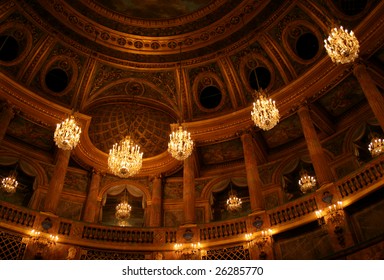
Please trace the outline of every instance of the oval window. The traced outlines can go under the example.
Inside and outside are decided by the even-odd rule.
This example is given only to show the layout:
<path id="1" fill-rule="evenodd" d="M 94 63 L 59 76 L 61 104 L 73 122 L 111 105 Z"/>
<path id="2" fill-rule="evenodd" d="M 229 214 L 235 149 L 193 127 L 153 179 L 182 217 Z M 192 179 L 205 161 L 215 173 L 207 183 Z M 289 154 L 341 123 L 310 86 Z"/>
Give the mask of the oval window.
<path id="1" fill-rule="evenodd" d="M 317 38 L 314 34 L 310 33 L 305 33 L 298 38 L 296 42 L 296 53 L 301 59 L 308 60 L 313 58 L 318 53 L 319 47 L 318 39 Z"/>
<path id="2" fill-rule="evenodd" d="M 252 89 L 258 90 L 260 88 L 264 89 L 268 87 L 271 81 L 271 74 L 269 70 L 267 68 L 263 67 L 257 67 L 257 68 L 251 71 L 249 77 L 249 83 Z"/>
<path id="3" fill-rule="evenodd" d="M 68 78 L 67 73 L 63 70 L 58 68 L 54 68 L 47 72 L 45 79 L 46 86 L 52 91 L 58 93 L 63 91 L 68 85 Z"/>
<path id="4" fill-rule="evenodd" d="M 213 109 L 217 107 L 220 103 L 222 99 L 222 94 L 220 90 L 217 87 L 213 86 L 208 86 L 203 89 L 200 94 L 199 99 L 200 102 L 203 107 L 207 109 Z"/>
<path id="5" fill-rule="evenodd" d="M 11 36 L 7 36 L 4 35 L 0 36 L 0 60 L 5 62 L 9 62 L 14 60 L 18 57 L 19 53 L 19 45 L 16 39 Z"/>

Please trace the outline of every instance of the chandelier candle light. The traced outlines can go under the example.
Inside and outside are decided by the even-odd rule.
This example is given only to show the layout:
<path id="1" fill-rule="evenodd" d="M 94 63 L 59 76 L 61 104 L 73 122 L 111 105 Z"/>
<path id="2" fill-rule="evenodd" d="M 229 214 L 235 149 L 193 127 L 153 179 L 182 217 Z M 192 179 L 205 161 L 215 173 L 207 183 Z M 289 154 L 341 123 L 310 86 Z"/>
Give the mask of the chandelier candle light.
<path id="1" fill-rule="evenodd" d="M 371 141 L 369 145 L 368 149 L 372 156 L 373 157 L 375 157 L 381 155 L 384 151 L 384 139 L 381 139 L 376 136 L 374 136 Z"/>
<path id="2" fill-rule="evenodd" d="M 232 186 L 231 184 L 231 188 L 229 192 L 229 196 L 226 202 L 226 207 L 228 211 L 232 212 L 239 211 L 242 207 L 242 202 L 241 198 L 237 197 L 236 193 L 233 189 L 232 191 Z"/>
<path id="3" fill-rule="evenodd" d="M 358 57 L 359 49 L 359 43 L 352 30 L 348 34 L 348 30 L 343 28 L 341 25 L 340 28 L 333 28 L 329 36 L 324 42 L 324 46 L 328 54 L 334 63 L 339 63 L 344 64 L 353 62 Z"/>
<path id="4" fill-rule="evenodd" d="M 15 170 L 12 170 L 7 178 L 3 178 L 1 187 L 5 192 L 10 193 L 15 193 L 18 185 L 18 181 L 16 179 L 17 174 Z"/>
<path id="5" fill-rule="evenodd" d="M 127 226 L 128 224 L 128 220 L 130 217 L 131 212 L 132 208 L 128 203 L 127 190 L 125 189 L 124 197 L 123 198 L 121 202 L 116 206 L 116 210 L 115 215 L 116 219 L 117 219 L 120 226 Z"/>
<path id="6" fill-rule="evenodd" d="M 109 169 L 113 174 L 122 178 L 126 178 L 135 175 L 141 169 L 142 165 L 142 160 L 143 154 L 140 150 L 140 147 L 131 140 L 130 136 L 126 136 L 123 140 L 118 143 L 115 143 L 109 153 L 108 161 L 108 165 Z"/>
<path id="7" fill-rule="evenodd" d="M 191 140 L 190 133 L 183 129 L 182 125 L 178 125 L 178 128 L 170 134 L 170 140 L 168 144 L 168 152 L 176 159 L 181 161 L 189 157 L 192 153 L 194 145 L 193 140 Z"/>
<path id="8" fill-rule="evenodd" d="M 308 175 L 307 171 L 303 170 L 300 172 L 300 176 L 301 176 L 298 183 L 300 187 L 300 190 L 304 193 L 311 191 L 316 184 L 316 179 L 312 176 Z"/>
<path id="9" fill-rule="evenodd" d="M 172 157 L 180 161 L 184 160 L 189 157 L 192 153 L 194 147 L 194 143 L 190 136 L 190 133 L 181 126 L 180 122 L 175 129 L 174 129 L 170 135 L 170 140 L 168 143 L 168 151 Z M 181 88 L 182 81 L 181 56 L 181 43 L 180 45 L 180 78 L 179 89 L 181 108 L 180 113 L 181 111 L 181 119 L 183 114 L 182 110 L 183 106 Z"/>
<path id="10" fill-rule="evenodd" d="M 54 140 L 57 146 L 62 149 L 65 150 L 71 150 L 75 148 L 79 142 L 80 139 L 81 129 L 76 123 L 75 119 L 73 115 L 70 116 L 70 117 L 65 120 L 61 123 L 57 124 L 56 129 L 54 133 Z"/>

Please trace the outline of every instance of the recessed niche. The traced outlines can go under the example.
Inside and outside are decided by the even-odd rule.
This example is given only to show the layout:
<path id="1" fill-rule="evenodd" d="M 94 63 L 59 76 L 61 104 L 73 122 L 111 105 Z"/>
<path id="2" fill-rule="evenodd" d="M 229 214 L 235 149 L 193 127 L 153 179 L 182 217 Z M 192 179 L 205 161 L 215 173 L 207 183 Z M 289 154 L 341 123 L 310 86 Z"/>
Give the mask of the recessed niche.
<path id="1" fill-rule="evenodd" d="M 9 62 L 14 60 L 18 57 L 19 53 L 19 45 L 16 39 L 11 36 L 2 35 L 1 37 L 0 35 L 0 60 L 5 62 Z"/>
<path id="2" fill-rule="evenodd" d="M 249 83 L 252 89 L 258 90 L 260 88 L 265 89 L 270 85 L 271 79 L 271 74 L 269 70 L 267 68 L 263 67 L 257 67 L 257 68 L 251 71 L 249 75 Z"/>
<path id="3" fill-rule="evenodd" d="M 207 109 L 213 109 L 217 107 L 221 102 L 222 98 L 222 95 L 221 90 L 214 86 L 209 86 L 207 87 L 206 87 L 201 91 L 199 96 L 199 100 L 202 106 Z"/>
<path id="4" fill-rule="evenodd" d="M 59 93 L 65 90 L 68 85 L 69 80 L 68 77 L 67 73 L 63 70 L 59 68 L 54 68 L 47 72 L 45 79 L 46 86 L 52 91 L 58 93 Z"/>
<path id="5" fill-rule="evenodd" d="M 310 33 L 304 33 L 297 39 L 296 44 L 296 53 L 300 58 L 305 60 L 309 60 L 315 57 L 319 50 L 319 43 L 317 38 L 314 34 Z"/>

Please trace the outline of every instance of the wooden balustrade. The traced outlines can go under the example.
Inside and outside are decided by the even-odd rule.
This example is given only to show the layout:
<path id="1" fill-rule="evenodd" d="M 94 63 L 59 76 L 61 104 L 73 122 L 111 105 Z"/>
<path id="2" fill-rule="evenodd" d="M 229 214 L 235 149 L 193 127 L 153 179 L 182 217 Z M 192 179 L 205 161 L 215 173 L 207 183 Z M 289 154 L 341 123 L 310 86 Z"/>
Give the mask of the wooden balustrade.
<path id="1" fill-rule="evenodd" d="M 378 160 L 373 162 L 372 162 L 365 166 L 363 170 L 359 170 L 352 174 L 346 179 L 337 184 L 337 189 L 340 194 L 342 198 L 349 196 L 363 189 L 372 185 L 377 182 L 384 177 L 384 160 Z"/>
<path id="2" fill-rule="evenodd" d="M 145 230 L 132 228 L 134 229 L 128 228 L 121 228 L 123 229 L 118 228 L 102 226 L 98 227 L 90 226 L 84 226 L 82 237 L 84 239 L 88 239 L 92 240 L 113 242 L 134 243 L 153 243 L 154 239 L 154 232 L 151 230 Z"/>
<path id="3" fill-rule="evenodd" d="M 166 230 L 165 233 L 165 243 L 176 243 L 177 239 L 176 233 L 178 232 L 176 230 L 172 231 Z"/>
<path id="4" fill-rule="evenodd" d="M 270 225 L 273 226 L 280 225 L 287 222 L 290 222 L 296 219 L 312 213 L 318 209 L 316 201 L 314 197 L 306 197 L 303 199 L 299 199 L 267 212 L 269 216 L 270 221 Z"/>
<path id="5" fill-rule="evenodd" d="M 13 223 L 18 225 L 32 228 L 35 220 L 37 216 L 30 211 L 20 208 L 17 206 L 12 206 L 5 204 L 7 203 L 2 202 L 0 205 L 0 220 L 5 220 L 6 222 Z"/>
<path id="6" fill-rule="evenodd" d="M 238 235 L 247 233 L 247 228 L 246 221 L 245 217 L 240 220 L 225 222 L 219 222 L 215 224 L 203 225 L 200 229 L 200 240 L 202 241 L 219 239 L 224 238 L 229 238 L 234 237 Z"/>
<path id="7" fill-rule="evenodd" d="M 72 224 L 68 222 L 66 222 L 60 221 L 58 232 L 58 234 L 69 236 L 71 232 L 71 230 Z"/>
<path id="8" fill-rule="evenodd" d="M 74 225 L 74 221 L 63 218 L 54 219 L 54 227 L 58 234 L 68 237 L 68 240 L 79 240 L 88 242 L 90 246 L 96 246 L 103 241 L 117 243 L 140 244 L 149 244 L 160 246 L 177 242 L 178 228 L 123 228 L 105 225 L 100 225 L 85 223 L 78 221 Z M 362 190 L 372 186 L 380 187 L 379 183 L 384 177 L 384 159 L 377 158 L 355 172 L 324 189 L 334 193 L 339 192 L 342 198 L 350 197 Z M 296 221 L 308 216 L 318 209 L 316 200 L 317 194 L 313 193 L 304 197 L 267 211 L 265 212 L 269 218 L 271 227 L 277 226 Z M 199 234 L 198 240 L 201 241 L 229 240 L 243 234 L 247 233 L 247 225 L 251 224 L 251 217 L 242 217 L 240 218 L 227 221 L 215 222 L 198 226 Z M 28 209 L 2 201 L 0 201 L 0 221 L 2 224 L 7 223 L 29 229 L 35 227 L 34 222 L 42 220 L 47 217 L 37 211 Z"/>

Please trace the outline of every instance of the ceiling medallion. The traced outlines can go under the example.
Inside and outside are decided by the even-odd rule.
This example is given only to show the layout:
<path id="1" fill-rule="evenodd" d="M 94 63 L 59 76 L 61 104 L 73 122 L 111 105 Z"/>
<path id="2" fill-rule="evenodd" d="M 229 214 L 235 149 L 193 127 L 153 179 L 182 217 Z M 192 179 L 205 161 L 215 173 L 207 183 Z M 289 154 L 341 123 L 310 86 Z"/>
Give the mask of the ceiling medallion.
<path id="1" fill-rule="evenodd" d="M 313 176 L 309 176 L 306 170 L 302 169 L 300 173 L 300 178 L 298 183 L 303 194 L 311 191 L 315 186 L 316 184 L 316 180 Z"/>
<path id="2" fill-rule="evenodd" d="M 253 110 L 251 111 L 251 115 L 252 119 L 256 126 L 266 131 L 272 129 L 279 121 L 280 116 L 274 100 L 267 98 L 266 94 L 262 88 L 259 88 L 259 90 L 255 91 L 254 96 L 255 100 L 253 103 Z"/>
<path id="3" fill-rule="evenodd" d="M 7 178 L 3 178 L 1 188 L 6 192 L 11 194 L 15 193 L 18 185 L 18 181 L 16 179 L 17 174 L 15 170 L 12 170 Z"/>
<path id="4" fill-rule="evenodd" d="M 143 154 L 140 150 L 140 147 L 131 140 L 130 136 L 126 136 L 125 138 L 118 143 L 115 143 L 109 153 L 108 162 L 108 166 L 110 171 L 115 175 L 122 178 L 126 178 L 135 175 L 141 169 L 142 165 L 142 160 Z"/>
<path id="5" fill-rule="evenodd" d="M 178 129 L 177 127 L 170 135 L 170 140 L 168 144 L 168 151 L 172 156 L 173 157 L 178 160 L 184 160 L 189 157 L 192 153 L 194 145 L 193 140 L 191 140 L 190 133 L 183 129 L 182 125 L 178 125 Z"/>
<path id="6" fill-rule="evenodd" d="M 128 226 L 128 220 L 130 217 L 131 212 L 132 208 L 129 204 L 128 201 L 127 189 L 125 189 L 124 195 L 122 201 L 116 207 L 116 209 L 115 216 L 118 221 L 119 226 Z"/>
<path id="7" fill-rule="evenodd" d="M 381 139 L 376 136 L 373 136 L 368 148 L 369 152 L 371 153 L 372 157 L 375 157 L 381 155 L 383 152 L 384 154 L 384 139 Z"/>
<path id="8" fill-rule="evenodd" d="M 61 123 L 57 124 L 56 129 L 54 133 L 54 140 L 57 146 L 62 149 L 65 150 L 70 150 L 74 149 L 79 142 L 80 139 L 81 129 L 76 123 L 75 119 L 73 115 L 70 116 L 70 117 L 65 120 Z"/>
<path id="9" fill-rule="evenodd" d="M 343 28 L 341 25 L 340 28 L 333 28 L 330 35 L 324 42 L 324 46 L 328 54 L 334 63 L 339 63 L 344 64 L 352 62 L 358 57 L 359 49 L 359 43 L 352 30 L 348 34 L 348 30 Z"/>

